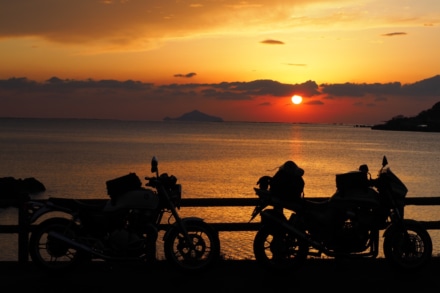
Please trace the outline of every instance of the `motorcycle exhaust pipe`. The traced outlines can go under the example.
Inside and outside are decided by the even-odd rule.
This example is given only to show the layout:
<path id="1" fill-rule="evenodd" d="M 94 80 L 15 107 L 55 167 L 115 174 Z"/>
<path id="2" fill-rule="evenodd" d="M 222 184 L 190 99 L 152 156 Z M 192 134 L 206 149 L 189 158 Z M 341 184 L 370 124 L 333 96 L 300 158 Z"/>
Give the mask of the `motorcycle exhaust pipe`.
<path id="1" fill-rule="evenodd" d="M 278 217 L 274 216 L 272 213 L 263 211 L 262 213 L 266 219 L 267 218 L 270 221 L 276 224 L 281 225 L 284 229 L 289 231 L 293 233 L 299 237 L 303 240 L 307 241 L 313 247 L 320 250 L 327 250 L 323 245 L 318 242 L 311 239 L 310 238 L 307 234 L 300 230 L 296 228 L 295 227 L 284 220 L 282 220 Z"/>
<path id="2" fill-rule="evenodd" d="M 52 231 L 48 233 L 48 237 L 51 237 L 61 241 L 65 243 L 73 248 L 80 250 L 102 257 L 102 255 L 91 248 L 83 244 L 77 242 L 57 232 Z"/>
<path id="3" fill-rule="evenodd" d="M 57 232 L 52 231 L 48 233 L 48 237 L 52 237 L 65 243 L 75 249 L 81 250 L 85 252 L 89 253 L 99 258 L 106 260 L 121 260 L 121 259 L 134 261 L 140 259 L 137 257 L 122 257 L 124 258 L 117 257 L 113 257 L 106 255 L 103 254 L 96 251 L 90 247 L 83 244 L 77 242 Z"/>

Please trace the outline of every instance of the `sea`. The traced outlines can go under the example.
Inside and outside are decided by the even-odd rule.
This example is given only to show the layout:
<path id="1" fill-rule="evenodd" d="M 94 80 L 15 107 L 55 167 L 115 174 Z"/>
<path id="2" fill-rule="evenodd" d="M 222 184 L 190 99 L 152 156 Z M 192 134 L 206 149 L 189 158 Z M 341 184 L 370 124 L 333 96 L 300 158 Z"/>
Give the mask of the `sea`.
<path id="1" fill-rule="evenodd" d="M 47 191 L 30 196 L 37 199 L 56 197 L 87 199 L 108 199 L 106 181 L 134 172 L 143 180 L 145 176 L 151 176 L 150 165 L 153 155 L 158 159 L 159 172 L 176 176 L 182 186 L 182 198 L 255 198 L 254 187 L 261 176 L 274 174 L 279 166 L 290 159 L 305 170 L 305 197 L 330 197 L 336 190 L 336 174 L 357 170 L 360 165 L 367 164 L 374 179 L 381 166 L 383 156 L 387 157 L 391 170 L 404 182 L 408 189 L 407 197 L 440 197 L 440 133 L 374 130 L 363 125 L 236 122 L 131 121 L 117 120 L 0 118 L 0 177 L 13 177 L 18 179 L 35 178 L 45 185 Z M 198 216 L 209 222 L 249 222 L 253 207 L 182 207 L 179 212 L 183 216 Z M 222 256 L 227 259 L 253 259 L 252 242 L 256 232 L 220 232 Z M 440 206 L 406 206 L 405 217 L 425 221 L 440 220 Z M 0 261 L 18 260 L 17 234 L 1 234 L 0 239 Z M 2 224 L 17 224 L 17 208 L 9 207 L 0 209 L 0 220 Z M 440 251 L 440 231 L 429 230 L 433 243 L 433 252 L 436 256 Z"/>

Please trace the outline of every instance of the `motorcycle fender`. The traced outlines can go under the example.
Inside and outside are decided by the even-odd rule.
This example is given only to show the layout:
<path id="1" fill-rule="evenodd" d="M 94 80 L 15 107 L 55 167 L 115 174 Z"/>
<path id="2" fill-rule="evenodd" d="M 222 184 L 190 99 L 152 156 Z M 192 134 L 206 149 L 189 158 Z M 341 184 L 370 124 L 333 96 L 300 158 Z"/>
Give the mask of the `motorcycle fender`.
<path id="1" fill-rule="evenodd" d="M 32 210 L 31 215 L 29 219 L 29 223 L 31 223 L 31 224 L 35 222 L 41 217 L 46 214 L 53 212 L 62 212 L 66 214 L 68 214 L 68 213 L 62 210 L 57 209 L 53 206 L 43 203 L 34 203 L 36 202 L 32 203 L 32 207 L 30 209 Z"/>
<path id="2" fill-rule="evenodd" d="M 269 224 L 273 223 L 275 225 L 279 225 L 280 222 L 286 222 L 287 220 L 282 211 L 278 211 L 274 209 L 268 209 L 263 212 L 259 213 L 261 214 L 261 220 L 262 224 Z"/>
<path id="3" fill-rule="evenodd" d="M 205 221 L 201 218 L 197 217 L 186 217 L 188 218 L 184 218 L 181 220 L 183 225 L 188 224 L 189 224 L 193 222 L 203 222 Z M 176 223 L 172 224 L 170 228 L 166 230 L 166 231 L 163 237 L 163 240 L 167 239 L 170 233 L 175 229 L 179 229 L 179 225 L 176 221 Z"/>
<path id="4" fill-rule="evenodd" d="M 385 238 L 396 231 L 398 228 L 399 230 L 399 225 L 391 223 L 385 230 L 383 236 Z M 411 225 L 417 225 L 423 228 L 423 225 L 419 222 L 415 220 L 410 219 L 406 219 L 402 221 L 404 226 L 409 223 L 411 223 Z"/>

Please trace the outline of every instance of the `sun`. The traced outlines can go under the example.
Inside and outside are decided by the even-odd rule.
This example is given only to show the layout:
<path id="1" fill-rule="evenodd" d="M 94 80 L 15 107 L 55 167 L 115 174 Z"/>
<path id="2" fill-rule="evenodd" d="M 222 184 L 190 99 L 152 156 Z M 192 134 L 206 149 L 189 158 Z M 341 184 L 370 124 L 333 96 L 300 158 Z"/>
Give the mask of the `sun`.
<path id="1" fill-rule="evenodd" d="M 292 95 L 291 101 L 292 99 L 292 103 L 297 105 L 302 103 L 302 97 L 298 95 L 294 95 L 293 97 Z"/>

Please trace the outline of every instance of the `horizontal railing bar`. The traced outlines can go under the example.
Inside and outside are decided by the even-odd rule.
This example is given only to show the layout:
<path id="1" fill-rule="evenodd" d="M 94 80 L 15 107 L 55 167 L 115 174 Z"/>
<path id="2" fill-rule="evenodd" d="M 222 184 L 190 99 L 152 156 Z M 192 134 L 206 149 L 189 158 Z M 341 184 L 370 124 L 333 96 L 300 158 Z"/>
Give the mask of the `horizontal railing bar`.
<path id="1" fill-rule="evenodd" d="M 22 208 L 23 200 L 0 199 L 0 207 L 6 207 L 10 206 L 18 208 L 18 225 L 0 225 L 0 233 L 18 234 L 19 238 L 18 248 L 19 256 L 19 263 L 26 263 L 28 260 L 28 252 L 27 247 L 29 234 L 37 226 L 27 224 L 26 213 Z M 249 206 L 255 206 L 260 200 L 256 198 L 187 198 L 181 199 L 180 206 L 183 207 L 226 207 Z M 218 231 L 257 231 L 261 224 L 258 222 L 251 223 L 245 222 L 240 223 L 208 223 Z M 431 206 L 440 205 L 440 197 L 409 197 L 405 199 L 405 205 L 418 205 Z M 440 221 L 418 221 L 428 230 L 440 229 Z M 81 199 L 84 203 L 95 204 L 104 203 L 107 199 Z M 329 199 L 329 197 L 307 198 L 316 201 L 321 201 Z M 159 229 L 166 229 L 167 224 L 162 224 Z M 45 200 L 37 200 L 44 202 Z"/>
<path id="2" fill-rule="evenodd" d="M 258 222 L 246 223 L 248 222 L 234 222 L 226 223 L 210 222 L 209 224 L 213 227 L 218 231 L 256 231 L 260 227 L 260 223 Z M 20 228 L 19 225 L 0 225 L 0 233 L 7 234 L 15 234 L 20 232 Z M 440 230 L 440 221 L 418 221 L 428 230 Z M 167 226 L 167 224 L 160 225 L 160 229 L 165 229 Z M 29 232 L 33 231 L 33 226 L 31 226 Z"/>
<path id="3" fill-rule="evenodd" d="M 258 203 L 259 199 L 255 197 L 256 198 L 181 198 L 181 207 L 214 207 L 237 206 L 254 206 Z M 440 205 L 440 197 L 406 197 L 405 200 L 405 205 Z M 102 203 L 108 199 L 80 199 L 81 201 L 91 203 Z M 308 200 L 318 201 L 327 200 L 330 198 L 328 197 L 307 197 Z M 0 207 L 3 201 L 10 202 L 10 200 L 4 200 L 0 199 Z M 36 201 L 46 201 L 42 199 Z"/>

